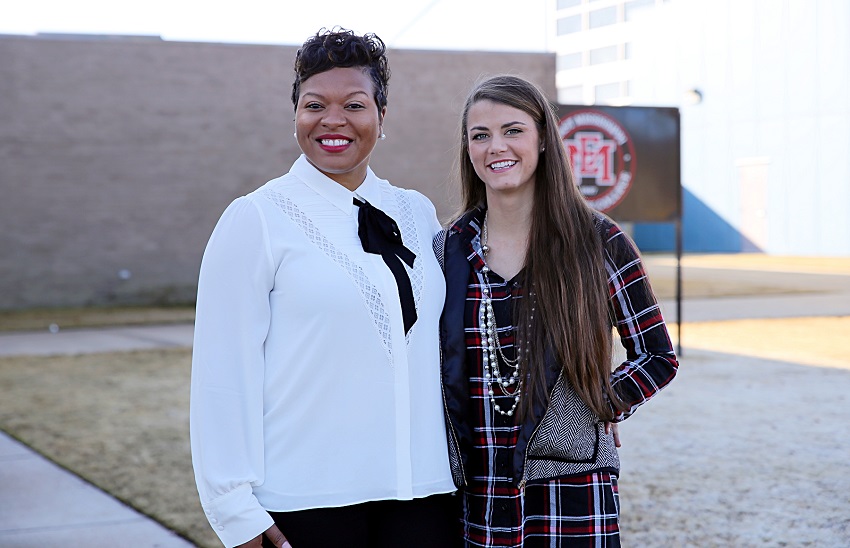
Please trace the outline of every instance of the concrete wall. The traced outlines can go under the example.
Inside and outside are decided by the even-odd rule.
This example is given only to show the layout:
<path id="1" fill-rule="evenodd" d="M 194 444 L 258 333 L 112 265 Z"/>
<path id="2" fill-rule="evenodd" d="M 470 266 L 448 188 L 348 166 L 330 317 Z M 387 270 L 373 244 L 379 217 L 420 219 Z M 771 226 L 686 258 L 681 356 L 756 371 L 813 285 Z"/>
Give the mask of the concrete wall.
<path id="1" fill-rule="evenodd" d="M 230 201 L 286 171 L 300 152 L 293 137 L 293 113 L 289 96 L 295 47 L 167 42 L 152 39 L 0 36 L 0 310 L 37 307 L 192 302 L 203 247 L 220 213 Z M 397 185 L 421 190 L 435 202 L 443 219 L 452 212 L 450 177 L 455 161 L 459 112 L 469 87 L 482 75 L 506 72 L 527 76 L 555 99 L 555 58 L 550 54 L 413 51 L 390 51 L 391 77 L 385 141 L 379 142 L 371 163 L 376 173 Z"/>
<path id="2" fill-rule="evenodd" d="M 668 4 L 647 21 L 632 49 L 636 67 L 632 90 L 637 105 L 681 105 L 683 182 L 692 201 L 685 203 L 684 238 L 687 251 L 758 251 L 781 255 L 850 256 L 850 93 L 850 34 L 850 2 L 843 0 L 692 0 Z M 682 101 L 685 90 L 700 89 L 702 101 L 691 104 Z M 644 250 L 652 247 L 636 231 L 636 239 Z M 729 237 L 728 227 L 738 231 L 737 238 Z"/>

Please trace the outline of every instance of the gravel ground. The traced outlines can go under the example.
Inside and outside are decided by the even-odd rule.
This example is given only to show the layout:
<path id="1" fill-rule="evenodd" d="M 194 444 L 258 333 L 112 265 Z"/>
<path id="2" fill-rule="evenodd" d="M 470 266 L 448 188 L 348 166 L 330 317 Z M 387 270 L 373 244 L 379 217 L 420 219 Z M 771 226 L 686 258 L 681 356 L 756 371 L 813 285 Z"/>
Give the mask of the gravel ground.
<path id="1" fill-rule="evenodd" d="M 625 546 L 679 547 L 684 546 L 715 547 L 850 546 L 850 414 L 850 359 L 846 368 L 802 366 L 786 362 L 686 349 L 679 375 L 668 388 L 621 426 L 621 493 L 623 541 Z"/>

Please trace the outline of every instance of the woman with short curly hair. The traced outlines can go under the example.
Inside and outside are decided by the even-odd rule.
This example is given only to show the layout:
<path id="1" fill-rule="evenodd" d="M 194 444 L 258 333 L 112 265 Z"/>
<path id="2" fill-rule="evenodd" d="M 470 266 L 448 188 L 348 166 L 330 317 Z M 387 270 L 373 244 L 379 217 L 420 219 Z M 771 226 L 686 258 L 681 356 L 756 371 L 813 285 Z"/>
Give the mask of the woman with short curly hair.
<path id="1" fill-rule="evenodd" d="M 399 189 L 376 177 L 369 167 L 370 156 L 382 134 L 390 75 L 384 45 L 378 37 L 337 29 L 319 32 L 304 43 L 296 57 L 292 99 L 295 110 L 295 136 L 303 153 L 287 174 L 234 201 L 221 216 L 204 253 L 199 282 L 193 360 L 190 422 L 193 462 L 200 499 L 209 522 L 226 546 L 359 547 L 443 547 L 455 543 L 451 478 L 440 389 L 438 323 L 444 297 L 444 281 L 430 243 L 440 228 L 433 205 L 418 192 Z"/>

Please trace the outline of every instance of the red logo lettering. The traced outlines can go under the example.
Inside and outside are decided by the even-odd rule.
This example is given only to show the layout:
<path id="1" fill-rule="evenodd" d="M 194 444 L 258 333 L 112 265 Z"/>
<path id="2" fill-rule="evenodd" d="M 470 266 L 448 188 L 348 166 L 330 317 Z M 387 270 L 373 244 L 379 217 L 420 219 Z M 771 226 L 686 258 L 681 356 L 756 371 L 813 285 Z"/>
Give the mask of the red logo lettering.
<path id="1" fill-rule="evenodd" d="M 604 139 L 603 133 L 593 132 L 577 132 L 572 139 L 564 139 L 575 175 L 580 178 L 594 178 L 597 186 L 613 186 L 616 181 L 614 174 L 614 157 L 617 147 L 616 141 Z"/>

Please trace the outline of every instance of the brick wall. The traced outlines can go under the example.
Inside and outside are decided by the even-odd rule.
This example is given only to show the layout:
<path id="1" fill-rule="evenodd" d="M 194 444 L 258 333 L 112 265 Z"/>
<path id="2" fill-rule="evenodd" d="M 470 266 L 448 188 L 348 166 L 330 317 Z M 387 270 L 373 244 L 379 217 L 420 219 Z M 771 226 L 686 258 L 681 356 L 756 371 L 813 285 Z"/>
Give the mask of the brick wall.
<path id="1" fill-rule="evenodd" d="M 300 152 L 293 137 L 293 109 L 289 98 L 295 47 L 171 42 L 140 38 L 61 38 L 0 36 L 0 310 L 37 307 L 192 302 L 203 247 L 221 211 L 234 198 L 285 172 Z M 480 76 L 504 72 L 520 74 L 540 84 L 551 98 L 555 99 L 555 55 L 547 54 L 392 50 L 389 55 L 392 74 L 385 130 L 388 140 L 379 142 L 370 164 L 378 175 L 399 186 L 418 189 L 433 200 L 444 220 L 457 206 L 450 180 L 455 161 L 459 112 L 468 89 Z"/>

